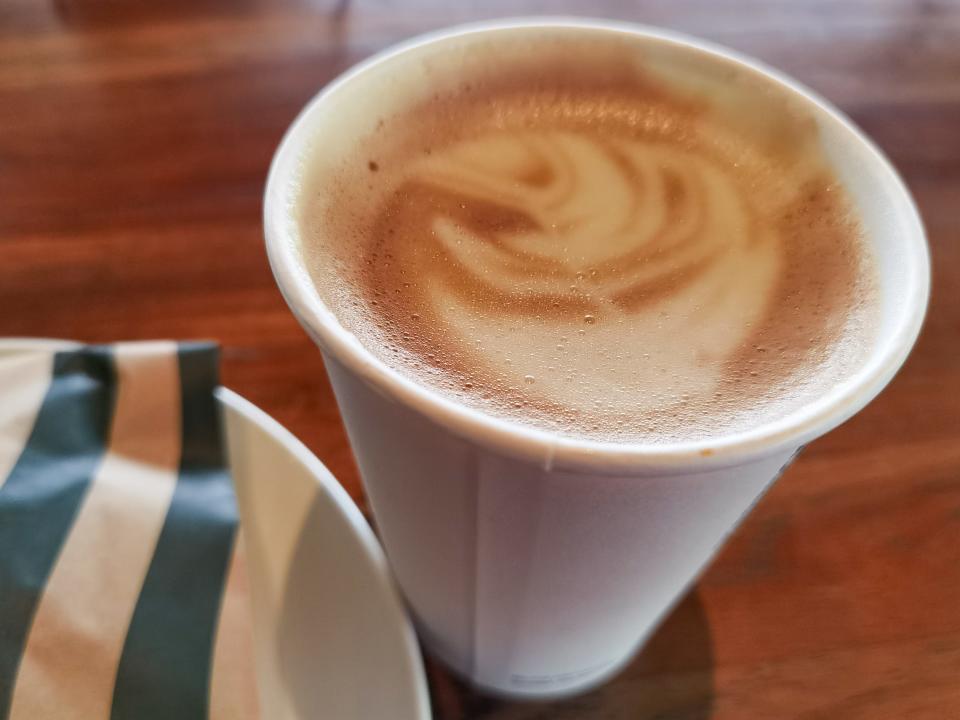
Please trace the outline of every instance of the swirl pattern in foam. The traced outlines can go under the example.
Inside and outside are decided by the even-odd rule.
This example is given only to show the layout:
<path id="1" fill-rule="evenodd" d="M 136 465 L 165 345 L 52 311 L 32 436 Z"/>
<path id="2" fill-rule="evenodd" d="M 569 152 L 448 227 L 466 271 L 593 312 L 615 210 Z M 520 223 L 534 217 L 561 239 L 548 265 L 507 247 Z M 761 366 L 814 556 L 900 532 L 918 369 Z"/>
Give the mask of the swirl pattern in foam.
<path id="1" fill-rule="evenodd" d="M 433 259 L 457 269 L 431 267 L 421 258 L 428 309 L 461 343 L 476 342 L 504 385 L 535 384 L 527 393 L 562 401 L 568 409 L 582 413 L 596 408 L 623 413 L 652 411 L 664 405 L 663 388 L 637 387 L 637 362 L 670 375 L 669 392 L 679 397 L 715 392 L 727 360 L 740 347 L 764 312 L 774 289 L 782 260 L 779 244 L 752 223 L 751 213 L 722 167 L 685 149 L 639 139 L 603 139 L 569 131 L 525 132 L 500 131 L 449 148 L 412 170 L 416 180 L 451 196 L 462 210 L 484 205 L 520 219 L 514 226 L 483 228 L 457 212 L 434 211 L 423 231 L 434 239 Z M 567 386 L 574 381 L 591 386 L 588 393 L 572 392 Z M 519 332 L 504 330 L 504 322 L 514 322 Z M 503 314 L 484 312 L 499 305 Z M 543 365 L 545 349 L 552 364 Z M 601 352 L 583 352 L 590 345 Z"/>
<path id="2" fill-rule="evenodd" d="M 762 126 L 740 111 L 716 113 L 707 96 L 674 95 L 642 74 L 606 86 L 540 74 L 524 87 L 523 80 L 466 83 L 389 119 L 381 138 L 373 138 L 349 160 L 335 186 L 304 212 L 304 224 L 339 242 L 320 241 L 312 267 L 328 274 L 332 265 L 349 278 L 345 288 L 324 294 L 340 319 L 386 362 L 427 384 L 483 410 L 564 433 L 620 440 L 667 442 L 733 432 L 795 410 L 855 367 L 869 338 L 869 262 L 849 204 L 817 148 L 815 128 L 786 112 L 782 127 Z"/>

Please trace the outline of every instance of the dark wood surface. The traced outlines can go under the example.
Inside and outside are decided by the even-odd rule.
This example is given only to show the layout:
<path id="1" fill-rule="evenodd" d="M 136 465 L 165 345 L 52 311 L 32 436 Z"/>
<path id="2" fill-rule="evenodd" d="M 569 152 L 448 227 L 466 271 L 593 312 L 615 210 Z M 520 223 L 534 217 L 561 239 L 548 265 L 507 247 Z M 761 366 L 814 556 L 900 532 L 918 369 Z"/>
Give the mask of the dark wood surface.
<path id="1" fill-rule="evenodd" d="M 159 337 L 217 339 L 224 347 L 223 380 L 302 437 L 361 504 L 362 492 L 318 354 L 288 312 L 271 278 L 262 246 L 259 202 L 269 159 L 285 128 L 308 98 L 339 71 L 381 47 L 426 29 L 525 10 L 625 18 L 693 33 L 739 49 L 784 69 L 839 104 L 888 152 L 914 192 L 928 228 L 934 263 L 934 292 L 925 329 L 913 356 L 886 392 L 864 412 L 810 448 L 759 506 L 643 654 L 622 676 L 595 693 L 558 704 L 509 704 L 472 696 L 436 666 L 430 666 L 436 715 L 443 720 L 573 718 L 840 718 L 960 718 L 960 210 L 960 2 L 930 0 L 585 2 L 411 0 L 407 2 L 336 2 L 332 0 L 3 0 L 0 4 L 0 335 L 64 337 L 96 342 Z"/>

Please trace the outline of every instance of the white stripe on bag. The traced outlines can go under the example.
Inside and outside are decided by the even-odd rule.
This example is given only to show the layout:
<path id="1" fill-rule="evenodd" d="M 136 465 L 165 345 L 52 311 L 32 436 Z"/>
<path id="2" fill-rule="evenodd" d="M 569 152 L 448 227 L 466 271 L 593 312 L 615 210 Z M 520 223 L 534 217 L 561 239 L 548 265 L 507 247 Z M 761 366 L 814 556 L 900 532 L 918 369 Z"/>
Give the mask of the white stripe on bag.
<path id="1" fill-rule="evenodd" d="M 254 658 L 254 648 L 251 623 L 250 593 L 241 530 L 235 542 L 225 585 L 214 646 L 210 695 L 210 720 L 254 720 L 260 716 L 258 702 Z"/>
<path id="2" fill-rule="evenodd" d="M 27 641 L 15 685 L 9 720 L 31 720 L 56 717 L 60 720 L 106 720 L 110 716 L 116 671 L 130 620 L 176 484 L 180 456 L 181 426 L 179 369 L 175 342 L 115 345 L 115 358 L 118 388 L 107 453 L 98 471 L 44 590 Z"/>
<path id="3" fill-rule="evenodd" d="M 3 402 L 0 406 L 0 487 L 2 487 L 19 457 L 30 435 L 47 391 L 51 383 L 54 353 L 48 351 L 24 351 L 8 356 L 0 356 L 0 385 L 3 389 Z"/>

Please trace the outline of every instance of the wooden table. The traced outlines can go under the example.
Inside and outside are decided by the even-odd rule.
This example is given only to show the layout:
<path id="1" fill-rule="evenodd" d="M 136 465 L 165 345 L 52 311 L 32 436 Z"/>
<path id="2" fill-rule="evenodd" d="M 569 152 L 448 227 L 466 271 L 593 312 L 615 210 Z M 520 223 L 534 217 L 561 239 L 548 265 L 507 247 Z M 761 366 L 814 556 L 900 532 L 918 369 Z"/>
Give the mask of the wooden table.
<path id="1" fill-rule="evenodd" d="M 835 101 L 884 147 L 912 188 L 928 227 L 934 260 L 934 293 L 925 330 L 910 361 L 882 397 L 849 423 L 813 445 L 767 496 L 643 654 L 622 676 L 593 694 L 556 704 L 511 704 L 476 698 L 431 665 L 436 716 L 445 720 L 565 718 L 839 718 L 960 718 L 960 290 L 960 2 L 892 0 L 601 2 L 530 2 L 529 11 L 580 12 L 658 24 L 718 41 L 777 65 Z M 362 492 L 318 354 L 286 309 L 268 270 L 261 239 L 260 198 L 268 162 L 281 134 L 305 101 L 335 74 L 379 48 L 421 31 L 472 19 L 517 13 L 517 0 L 477 3 L 304 0 L 2 0 L 0 21 L 0 335 L 67 337 L 96 342 L 159 337 L 218 339 L 224 346 L 223 381 L 275 416 L 310 446 L 361 504 Z"/>

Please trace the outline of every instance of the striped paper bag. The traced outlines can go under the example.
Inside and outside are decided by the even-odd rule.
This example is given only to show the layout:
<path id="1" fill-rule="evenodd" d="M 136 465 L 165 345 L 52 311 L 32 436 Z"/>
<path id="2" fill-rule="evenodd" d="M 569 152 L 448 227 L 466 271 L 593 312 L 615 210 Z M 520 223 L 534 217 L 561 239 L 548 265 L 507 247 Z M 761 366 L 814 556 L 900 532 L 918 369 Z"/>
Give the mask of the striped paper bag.
<path id="1" fill-rule="evenodd" d="M 246 578 L 238 536 L 236 504 L 221 437 L 220 419 L 213 392 L 218 382 L 218 354 L 215 345 L 157 342 L 81 348 L 64 352 L 22 351 L 0 355 L 0 717 L 12 720 L 59 720 L 246 719 L 258 716 Z"/>

